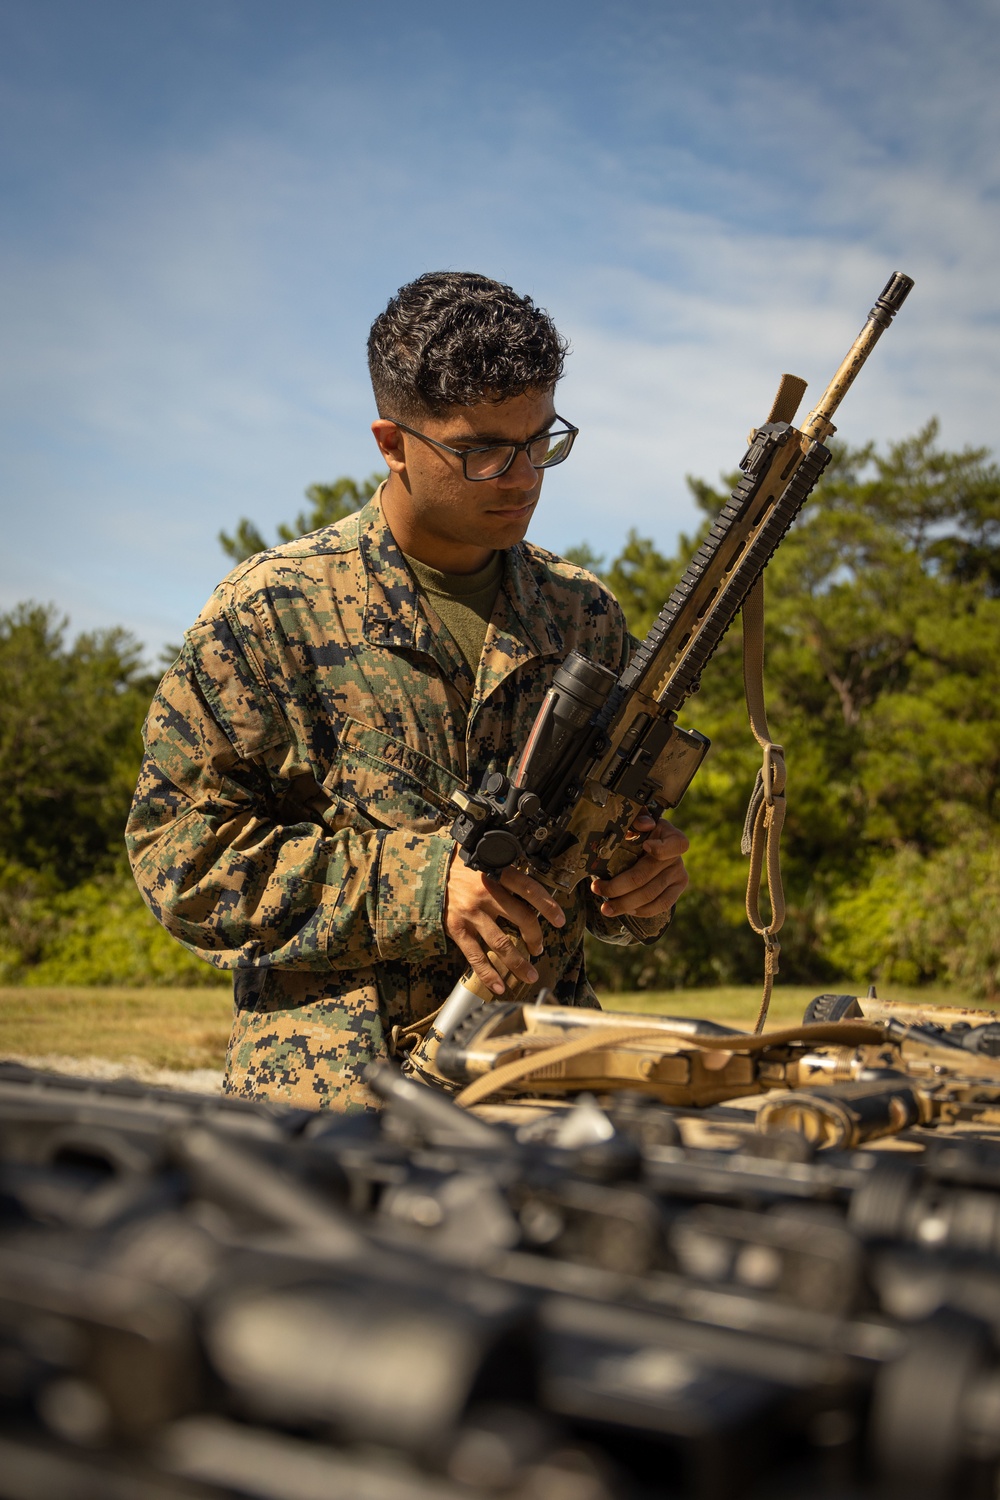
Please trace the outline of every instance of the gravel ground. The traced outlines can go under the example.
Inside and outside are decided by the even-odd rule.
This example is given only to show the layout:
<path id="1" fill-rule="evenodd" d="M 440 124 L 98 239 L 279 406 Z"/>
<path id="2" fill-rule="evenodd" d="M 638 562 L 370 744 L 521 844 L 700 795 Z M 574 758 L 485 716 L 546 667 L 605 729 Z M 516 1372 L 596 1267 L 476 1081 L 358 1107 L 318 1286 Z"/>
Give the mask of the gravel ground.
<path id="1" fill-rule="evenodd" d="M 97 1057 L 76 1057 L 58 1054 L 30 1055 L 2 1053 L 2 1060 L 16 1062 L 35 1069 L 52 1071 L 70 1076 L 102 1080 L 132 1078 L 147 1085 L 213 1094 L 221 1091 L 223 1075 L 220 1069 L 175 1070 L 153 1067 L 136 1058 L 129 1058 L 116 1062 Z"/>

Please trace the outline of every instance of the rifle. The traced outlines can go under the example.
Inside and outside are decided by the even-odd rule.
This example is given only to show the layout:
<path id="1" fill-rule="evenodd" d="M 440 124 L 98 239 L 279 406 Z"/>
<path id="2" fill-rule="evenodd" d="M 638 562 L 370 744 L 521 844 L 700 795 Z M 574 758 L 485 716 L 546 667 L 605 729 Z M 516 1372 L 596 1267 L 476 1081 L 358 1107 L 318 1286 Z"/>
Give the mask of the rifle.
<path id="1" fill-rule="evenodd" d="M 452 797 L 460 812 L 451 829 L 462 859 L 473 869 L 496 876 L 512 864 L 531 874 L 556 895 L 569 895 L 584 877 L 610 878 L 633 865 L 639 853 L 627 835 L 637 815 L 647 808 L 657 816 L 678 805 L 710 747 L 706 736 L 677 724 L 677 713 L 699 685 L 701 674 L 832 457 L 824 441 L 836 430 L 831 419 L 869 354 L 912 288 L 912 278 L 895 272 L 877 299 L 863 328 L 819 402 L 800 429 L 791 425 L 806 382 L 784 374 L 767 421 L 751 433 L 749 447 L 740 463 L 743 476 L 621 677 L 573 651 L 558 669 L 512 775 L 490 773 L 477 793 L 458 791 Z M 494 997 L 470 969 L 441 1008 L 424 1043 L 411 1055 L 410 1068 L 433 1073 L 433 1053 L 467 1015 Z M 775 767 L 765 749 L 765 800 L 773 798 Z M 525 1000 L 532 987 L 508 980 L 507 1000 Z M 648 936 L 639 920 L 626 917 L 625 926 L 641 941 Z M 506 977 L 510 971 L 492 952 L 489 960 Z"/>
<path id="2" fill-rule="evenodd" d="M 844 1053 L 821 1060 L 828 1073 L 825 1080 L 818 1071 L 800 1081 L 820 1084 L 803 1092 L 794 1091 L 766 1099 L 758 1113 L 757 1126 L 763 1133 L 794 1129 L 819 1147 L 851 1148 L 871 1140 L 900 1134 L 913 1126 L 929 1127 L 973 1124 L 988 1127 L 1000 1124 L 1000 1028 L 994 1014 L 938 1006 L 929 1011 L 872 998 L 846 1006 L 849 996 L 823 996 L 820 1001 L 841 1001 L 840 1007 L 814 1001 L 805 1013 L 839 1014 L 838 1021 L 875 1020 L 884 1029 L 886 1045 L 848 1064 Z"/>
<path id="3" fill-rule="evenodd" d="M 993 1143 L 954 1139 L 907 1153 L 783 1154 L 785 1142 L 744 1138 L 734 1151 L 649 1142 L 650 1126 L 675 1123 L 663 1106 L 617 1097 L 606 1113 L 580 1102 L 540 1138 L 486 1123 L 384 1066 L 367 1079 L 387 1107 L 376 1117 L 282 1111 L 242 1101 L 240 1111 L 205 1109 L 206 1101 L 9 1071 L 0 1101 L 0 1495 L 5 1500 L 312 1500 L 312 1496 L 408 1500 L 627 1500 L 666 1493 L 680 1500 L 737 1500 L 756 1476 L 754 1494 L 839 1495 L 848 1500 L 995 1494 L 1000 1462 L 997 1394 L 1000 1389 L 1000 1153 Z M 612 1131 L 582 1140 L 588 1111 Z"/>
<path id="4" fill-rule="evenodd" d="M 457 1102 L 468 1110 L 494 1100 L 515 1100 L 527 1090 L 553 1102 L 574 1093 L 625 1090 L 674 1107 L 705 1108 L 732 1100 L 766 1095 L 756 1115 L 756 1130 L 766 1134 L 797 1133 L 812 1147 L 849 1149 L 917 1127 L 1000 1124 L 1000 1024 L 984 1012 L 975 1026 L 965 1018 L 976 1013 L 936 1006 L 936 1022 L 910 1006 L 825 994 L 810 1002 L 801 1025 L 761 1035 L 735 1031 L 710 1021 L 666 1016 L 647 1016 L 501 1001 L 469 1014 L 437 1048 L 433 1064 L 446 1090 L 459 1091 Z"/>

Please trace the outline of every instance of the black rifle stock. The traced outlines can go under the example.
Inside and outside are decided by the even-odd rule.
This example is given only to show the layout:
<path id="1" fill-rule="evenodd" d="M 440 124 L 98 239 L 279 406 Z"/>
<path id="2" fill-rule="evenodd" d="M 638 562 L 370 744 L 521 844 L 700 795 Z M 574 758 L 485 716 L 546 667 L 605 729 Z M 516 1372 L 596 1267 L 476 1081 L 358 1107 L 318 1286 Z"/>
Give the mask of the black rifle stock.
<path id="1" fill-rule="evenodd" d="M 675 718 L 725 634 L 831 458 L 824 441 L 835 431 L 831 418 L 876 343 L 914 284 L 909 277 L 895 272 L 876 301 L 863 328 L 822 397 L 800 429 L 790 425 L 806 383 L 785 375 L 768 421 L 754 431 L 740 466 L 744 475 L 621 677 L 573 652 L 559 668 L 512 777 L 493 773 L 477 793 L 455 793 L 459 814 L 452 828 L 463 859 L 474 869 L 497 875 L 511 864 L 529 872 L 556 894 L 568 894 L 586 877 L 616 875 L 636 861 L 640 846 L 626 838 L 634 819 L 646 807 L 658 813 L 677 806 L 710 746 L 705 736 L 678 726 Z M 440 1013 L 434 1030 L 441 1036 L 479 1002 L 494 998 L 470 969 Z M 511 982 L 506 998 L 525 999 L 531 986 Z M 636 937 L 647 937 L 640 921 L 626 919 Z M 507 974 L 502 959 L 490 954 L 495 966 Z"/>

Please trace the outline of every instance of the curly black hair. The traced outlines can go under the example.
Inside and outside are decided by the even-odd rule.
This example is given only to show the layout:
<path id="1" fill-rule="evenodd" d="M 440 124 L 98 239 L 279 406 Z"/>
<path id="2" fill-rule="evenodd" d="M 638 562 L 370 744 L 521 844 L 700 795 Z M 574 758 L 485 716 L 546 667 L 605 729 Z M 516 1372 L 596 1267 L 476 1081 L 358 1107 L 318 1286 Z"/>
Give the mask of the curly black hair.
<path id="1" fill-rule="evenodd" d="M 507 285 L 473 272 L 428 272 L 401 288 L 371 326 L 368 342 L 368 361 L 378 412 L 383 417 L 405 419 L 444 412 L 453 407 L 503 401 L 532 390 L 550 391 L 561 376 L 568 346 L 545 311 Z"/>

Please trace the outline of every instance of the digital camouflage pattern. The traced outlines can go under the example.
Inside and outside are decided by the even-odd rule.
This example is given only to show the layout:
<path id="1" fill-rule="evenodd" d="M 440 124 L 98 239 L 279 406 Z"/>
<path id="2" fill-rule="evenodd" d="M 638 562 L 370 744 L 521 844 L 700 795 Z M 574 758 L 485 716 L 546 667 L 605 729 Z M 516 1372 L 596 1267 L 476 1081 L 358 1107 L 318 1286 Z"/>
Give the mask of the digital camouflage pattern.
<path id="1" fill-rule="evenodd" d="M 363 511 L 337 524 L 249 559 L 218 586 L 160 685 L 145 724 L 146 752 L 126 834 L 135 877 L 152 912 L 179 941 L 217 967 L 234 969 L 236 1013 L 227 1064 L 228 1091 L 318 1108 L 371 1106 L 361 1075 L 368 1062 L 385 1055 L 387 1033 L 435 1010 L 467 966 L 442 929 L 446 876 L 452 854 L 450 793 L 477 784 L 488 770 L 510 771 L 560 661 L 573 648 L 618 671 L 629 652 L 623 618 L 615 599 L 586 572 L 526 542 L 510 550 L 475 682 L 455 642 L 418 588 L 385 521 L 378 493 Z M 586 888 L 570 899 L 565 928 L 547 930 L 539 977 L 564 1004 L 595 1004 L 583 967 L 583 925 L 610 942 L 632 942 L 620 921 L 601 917 Z"/>

